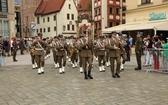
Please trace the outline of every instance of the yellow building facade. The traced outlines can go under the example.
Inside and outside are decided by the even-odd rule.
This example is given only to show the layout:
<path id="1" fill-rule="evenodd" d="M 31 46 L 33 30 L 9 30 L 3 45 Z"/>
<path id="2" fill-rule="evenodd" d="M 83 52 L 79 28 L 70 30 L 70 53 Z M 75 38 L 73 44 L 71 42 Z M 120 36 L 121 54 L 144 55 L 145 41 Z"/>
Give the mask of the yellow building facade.
<path id="1" fill-rule="evenodd" d="M 168 0 L 133 0 L 135 1 L 131 0 L 127 0 L 126 3 L 127 7 L 127 11 L 125 12 L 126 14 L 126 23 L 139 22 L 158 21 L 159 20 L 167 21 L 168 19 Z M 164 14 L 166 16 L 163 16 Z M 162 18 L 163 17 L 163 20 Z"/>

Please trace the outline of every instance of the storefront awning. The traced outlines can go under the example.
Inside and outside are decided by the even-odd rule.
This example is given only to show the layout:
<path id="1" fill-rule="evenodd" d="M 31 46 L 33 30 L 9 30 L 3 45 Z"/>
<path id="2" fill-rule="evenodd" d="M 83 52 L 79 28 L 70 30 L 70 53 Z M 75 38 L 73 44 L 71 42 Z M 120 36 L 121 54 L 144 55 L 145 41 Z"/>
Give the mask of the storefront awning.
<path id="1" fill-rule="evenodd" d="M 128 24 L 124 24 L 116 26 L 109 28 L 103 29 L 102 32 L 105 33 L 111 33 L 113 31 L 122 32 L 120 31 L 125 31 L 129 28 L 134 27 L 140 24 L 141 23 L 132 23 Z"/>
<path id="2" fill-rule="evenodd" d="M 145 30 L 154 29 L 155 31 L 159 30 L 160 31 L 168 31 L 168 21 L 160 21 L 158 22 L 146 22 L 138 23 L 124 24 L 118 26 L 110 27 L 112 28 L 103 29 L 102 32 L 105 33 L 109 33 L 113 31 L 121 32 L 122 31 L 133 31 L 138 30 L 136 31 L 141 30 Z"/>
<path id="3" fill-rule="evenodd" d="M 163 21 L 165 22 L 148 22 L 142 23 L 133 27 L 127 28 L 127 31 L 140 30 L 146 30 L 151 29 L 163 31 L 168 31 L 168 21 Z"/>

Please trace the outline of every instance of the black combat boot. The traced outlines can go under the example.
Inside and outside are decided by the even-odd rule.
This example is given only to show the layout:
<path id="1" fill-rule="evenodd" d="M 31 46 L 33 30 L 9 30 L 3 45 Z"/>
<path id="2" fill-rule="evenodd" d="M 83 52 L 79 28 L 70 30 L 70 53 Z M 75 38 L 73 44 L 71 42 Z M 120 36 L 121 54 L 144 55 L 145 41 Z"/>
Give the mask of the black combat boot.
<path id="1" fill-rule="evenodd" d="M 117 73 L 114 75 L 118 78 L 120 78 L 120 75 Z"/>
<path id="2" fill-rule="evenodd" d="M 141 67 L 139 65 L 136 69 L 135 67 L 135 70 L 141 70 Z"/>
<path id="3" fill-rule="evenodd" d="M 86 70 L 84 73 L 84 79 L 88 79 L 88 76 Z"/>
<path id="4" fill-rule="evenodd" d="M 93 79 L 92 74 L 91 76 L 91 71 L 88 71 L 88 77 L 91 79 Z"/>

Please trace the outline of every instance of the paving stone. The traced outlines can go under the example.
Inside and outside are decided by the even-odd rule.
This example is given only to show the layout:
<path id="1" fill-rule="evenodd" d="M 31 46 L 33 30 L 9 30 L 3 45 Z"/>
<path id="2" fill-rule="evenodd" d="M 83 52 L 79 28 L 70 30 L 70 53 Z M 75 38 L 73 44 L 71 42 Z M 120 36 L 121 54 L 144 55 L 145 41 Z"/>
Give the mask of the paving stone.
<path id="1" fill-rule="evenodd" d="M 134 54 L 132 57 L 131 62 L 126 62 L 125 67 L 125 71 L 121 72 L 121 79 L 116 78 L 116 79 L 112 78 L 110 74 L 110 68 L 106 67 L 106 72 L 102 73 L 98 71 L 97 62 L 94 62 L 94 68 L 92 68 L 92 74 L 94 78 L 93 80 L 84 80 L 84 74 L 79 72 L 79 68 L 72 69 L 69 62 L 67 62 L 66 73 L 62 75 L 58 73 L 58 69 L 55 69 L 53 65 L 53 61 L 52 57 L 46 60 L 45 70 L 45 74 L 41 75 L 38 75 L 36 70 L 31 69 L 30 58 L 30 54 L 18 55 L 18 62 L 11 62 L 12 58 L 10 57 L 5 58 L 5 66 L 1 67 L 0 76 L 0 105 L 168 105 L 168 100 L 167 96 L 168 90 L 167 80 L 168 78 L 167 74 L 159 73 L 147 73 L 144 69 L 140 71 L 135 71 L 134 68 L 136 64 L 135 58 Z M 20 60 L 24 58 L 25 60 Z"/>

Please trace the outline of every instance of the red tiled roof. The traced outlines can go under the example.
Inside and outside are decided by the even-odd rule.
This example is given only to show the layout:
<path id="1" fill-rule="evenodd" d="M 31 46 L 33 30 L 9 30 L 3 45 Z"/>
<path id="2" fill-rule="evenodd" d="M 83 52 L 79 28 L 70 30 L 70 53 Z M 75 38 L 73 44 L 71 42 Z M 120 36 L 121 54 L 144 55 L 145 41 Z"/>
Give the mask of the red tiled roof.
<path id="1" fill-rule="evenodd" d="M 43 15 L 51 13 L 60 11 L 65 1 L 66 0 L 43 0 L 39 5 L 37 9 L 36 10 L 35 15 Z"/>
<path id="2" fill-rule="evenodd" d="M 92 1 L 93 0 L 80 0 L 79 5 L 78 4 L 77 8 L 79 11 L 82 10 L 88 10 L 88 3 Z"/>

